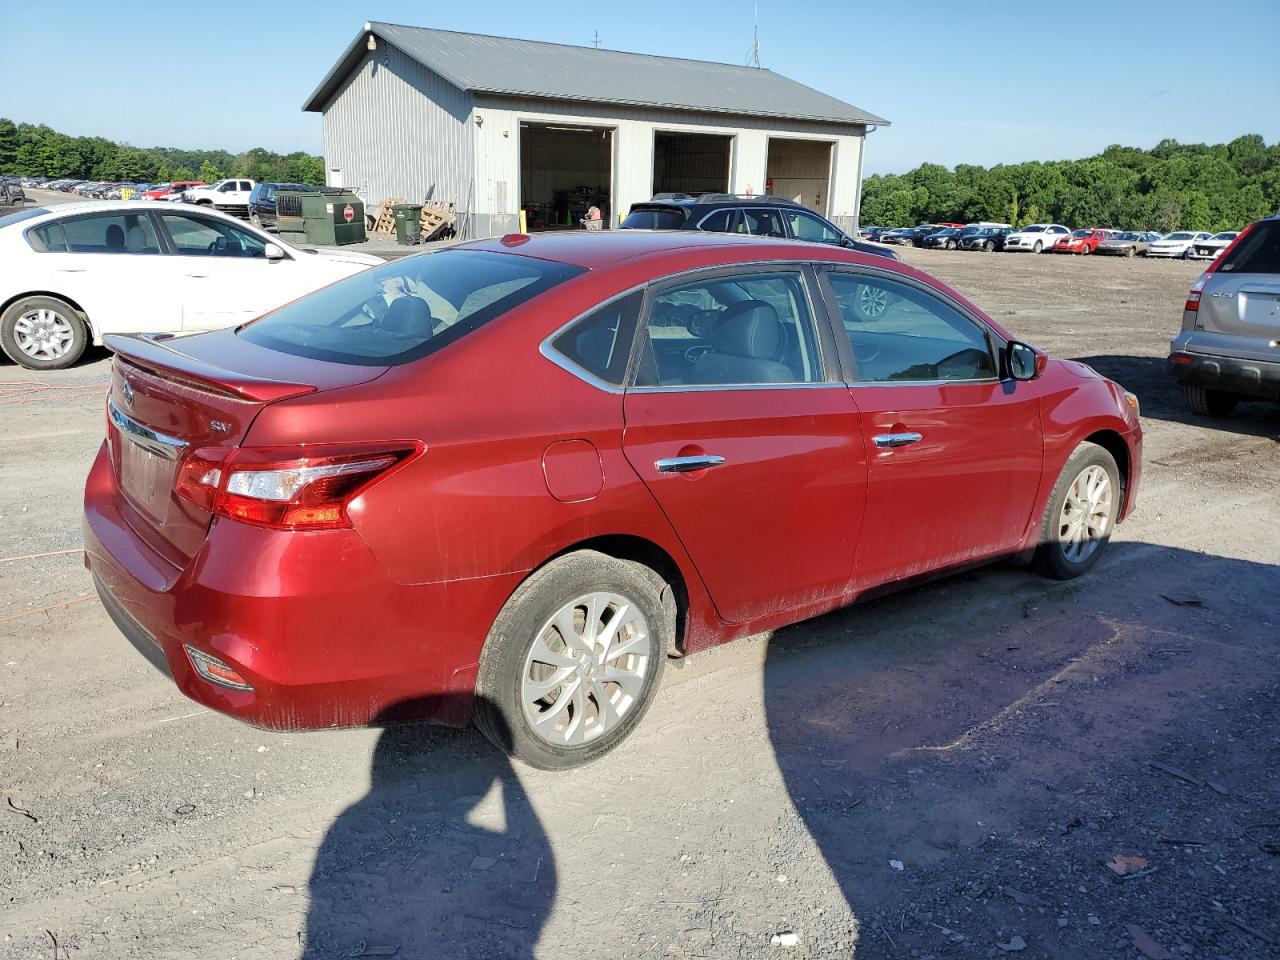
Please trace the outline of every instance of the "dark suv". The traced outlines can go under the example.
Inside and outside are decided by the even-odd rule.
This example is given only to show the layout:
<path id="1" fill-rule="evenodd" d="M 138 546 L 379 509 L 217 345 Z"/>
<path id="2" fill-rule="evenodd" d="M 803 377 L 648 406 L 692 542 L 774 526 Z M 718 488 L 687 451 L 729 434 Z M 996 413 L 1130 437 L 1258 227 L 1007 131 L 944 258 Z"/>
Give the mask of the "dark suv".
<path id="1" fill-rule="evenodd" d="M 840 246 L 901 261 L 896 253 L 881 246 L 854 239 L 824 218 L 798 203 L 776 196 L 755 196 L 712 193 L 694 197 L 683 194 L 659 194 L 649 201 L 633 204 L 620 225 L 621 229 L 687 229 L 788 238 Z"/>
<path id="2" fill-rule="evenodd" d="M 276 192 L 283 190 L 305 192 L 320 192 L 322 187 L 293 183 L 258 183 L 251 192 L 248 204 L 248 210 L 250 222 L 261 229 L 271 228 L 275 226 L 277 217 Z"/>

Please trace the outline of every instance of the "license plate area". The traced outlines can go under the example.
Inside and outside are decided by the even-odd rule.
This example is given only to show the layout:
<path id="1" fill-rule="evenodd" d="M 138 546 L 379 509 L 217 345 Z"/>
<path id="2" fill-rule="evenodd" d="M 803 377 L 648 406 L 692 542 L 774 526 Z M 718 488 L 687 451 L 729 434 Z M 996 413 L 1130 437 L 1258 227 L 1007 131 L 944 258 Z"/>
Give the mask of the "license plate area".
<path id="1" fill-rule="evenodd" d="M 159 456 L 133 441 L 127 434 L 121 437 L 121 484 L 125 493 L 133 504 L 157 523 L 163 523 L 167 515 L 169 498 L 173 485 L 176 461 Z"/>

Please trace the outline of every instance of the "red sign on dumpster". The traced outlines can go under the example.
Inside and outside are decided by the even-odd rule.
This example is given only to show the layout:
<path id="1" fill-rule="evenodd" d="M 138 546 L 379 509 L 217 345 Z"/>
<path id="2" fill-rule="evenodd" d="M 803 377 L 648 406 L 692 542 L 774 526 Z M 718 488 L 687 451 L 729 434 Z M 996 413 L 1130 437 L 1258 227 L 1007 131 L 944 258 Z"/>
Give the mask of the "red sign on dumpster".
<path id="1" fill-rule="evenodd" d="M 354 219 L 355 212 L 351 204 L 347 204 L 344 209 L 343 214 L 344 220 L 349 223 Z"/>

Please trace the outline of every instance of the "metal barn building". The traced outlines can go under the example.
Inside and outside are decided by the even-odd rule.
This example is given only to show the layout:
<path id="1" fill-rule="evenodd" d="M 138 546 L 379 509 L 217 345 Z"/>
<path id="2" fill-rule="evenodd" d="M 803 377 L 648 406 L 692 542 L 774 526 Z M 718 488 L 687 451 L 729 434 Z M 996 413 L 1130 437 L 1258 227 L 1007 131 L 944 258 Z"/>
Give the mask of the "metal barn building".
<path id="1" fill-rule="evenodd" d="M 484 236 L 519 230 L 523 210 L 529 229 L 575 226 L 591 204 L 601 208 L 607 225 L 615 225 L 633 203 L 663 192 L 771 193 L 794 198 L 849 229 L 857 225 L 865 134 L 888 121 L 765 69 L 412 27 L 368 22 L 302 108 L 323 115 L 327 183 L 357 191 L 370 205 L 395 196 L 414 203 L 428 198 L 454 202 L 466 235 Z"/>

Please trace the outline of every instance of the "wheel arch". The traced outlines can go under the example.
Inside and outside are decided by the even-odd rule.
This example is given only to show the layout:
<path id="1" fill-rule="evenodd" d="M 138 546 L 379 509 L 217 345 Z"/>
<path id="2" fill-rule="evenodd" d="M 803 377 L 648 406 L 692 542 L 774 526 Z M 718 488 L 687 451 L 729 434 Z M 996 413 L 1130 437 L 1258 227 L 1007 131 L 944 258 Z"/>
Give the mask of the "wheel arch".
<path id="1" fill-rule="evenodd" d="M 568 545 L 549 557 L 527 575 L 532 574 L 560 557 L 580 551 L 594 551 L 616 559 L 638 564 L 650 570 L 665 583 L 662 592 L 664 606 L 670 601 L 670 610 L 674 618 L 674 630 L 672 636 L 673 649 L 668 650 L 669 656 L 682 657 L 686 650 L 686 641 L 690 604 L 688 585 L 680 565 L 670 553 L 652 540 L 629 534 L 608 534 L 593 537 Z"/>
<path id="2" fill-rule="evenodd" d="M 1121 502 L 1116 516 L 1124 516 L 1131 483 L 1131 461 L 1129 448 L 1125 440 L 1117 431 L 1109 429 L 1100 429 L 1083 438 L 1083 442 L 1090 442 L 1102 447 L 1108 451 L 1116 462 L 1121 477 Z"/>
<path id="3" fill-rule="evenodd" d="M 71 306 L 77 313 L 80 319 L 85 325 L 91 342 L 97 344 L 99 339 L 89 315 L 77 301 L 67 295 L 53 291 L 41 290 L 28 290 L 13 296 L 0 304 L 0 316 L 16 302 L 31 297 L 46 297 L 59 300 Z"/>

